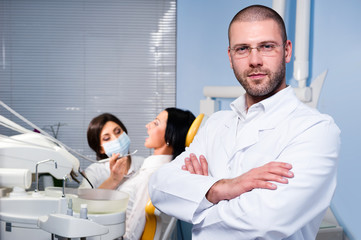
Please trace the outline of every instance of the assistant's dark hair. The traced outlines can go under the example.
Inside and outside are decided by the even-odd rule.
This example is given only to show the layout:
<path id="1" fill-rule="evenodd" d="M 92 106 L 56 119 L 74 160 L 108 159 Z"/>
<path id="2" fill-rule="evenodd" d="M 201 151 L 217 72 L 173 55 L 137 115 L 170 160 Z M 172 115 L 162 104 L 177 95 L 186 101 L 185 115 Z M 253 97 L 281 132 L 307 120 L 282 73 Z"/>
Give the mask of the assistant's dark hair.
<path id="1" fill-rule="evenodd" d="M 167 126 L 165 132 L 165 140 L 169 145 L 173 147 L 173 160 L 181 153 L 185 150 L 185 146 L 186 136 L 190 127 L 193 122 L 195 118 L 192 112 L 187 110 L 183 110 L 178 108 L 167 108 L 164 110 L 168 112 Z"/>
<path id="2" fill-rule="evenodd" d="M 271 19 L 275 21 L 279 27 L 281 33 L 282 41 L 286 43 L 287 37 L 287 35 L 285 26 L 284 22 L 282 18 L 276 11 L 271 8 L 261 5 L 252 5 L 243 9 L 236 14 L 233 18 L 229 25 L 228 32 L 228 37 L 230 42 L 230 28 L 232 24 L 236 21 L 245 22 L 257 21 L 261 21 Z"/>
<path id="3" fill-rule="evenodd" d="M 107 158 L 109 157 L 105 154 L 100 153 L 101 149 L 100 140 L 100 135 L 103 128 L 106 123 L 110 121 L 114 122 L 119 125 L 122 129 L 122 130 L 128 134 L 127 130 L 124 124 L 115 116 L 109 113 L 104 113 L 94 118 L 93 118 L 89 124 L 87 132 L 87 139 L 89 147 L 95 151 L 98 160 Z"/>

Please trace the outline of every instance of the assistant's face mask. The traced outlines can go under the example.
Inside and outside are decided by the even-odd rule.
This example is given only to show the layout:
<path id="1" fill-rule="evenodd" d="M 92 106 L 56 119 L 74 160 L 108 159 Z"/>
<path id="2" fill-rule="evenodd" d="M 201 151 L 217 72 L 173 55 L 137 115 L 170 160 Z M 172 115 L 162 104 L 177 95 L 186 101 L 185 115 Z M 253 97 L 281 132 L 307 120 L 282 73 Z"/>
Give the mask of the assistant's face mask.
<path id="1" fill-rule="evenodd" d="M 102 145 L 107 156 L 110 157 L 111 157 L 113 153 L 120 153 L 120 157 L 125 155 L 129 153 L 128 152 L 130 144 L 130 139 L 126 133 L 124 131 L 118 138 L 112 141 L 107 142 Z"/>

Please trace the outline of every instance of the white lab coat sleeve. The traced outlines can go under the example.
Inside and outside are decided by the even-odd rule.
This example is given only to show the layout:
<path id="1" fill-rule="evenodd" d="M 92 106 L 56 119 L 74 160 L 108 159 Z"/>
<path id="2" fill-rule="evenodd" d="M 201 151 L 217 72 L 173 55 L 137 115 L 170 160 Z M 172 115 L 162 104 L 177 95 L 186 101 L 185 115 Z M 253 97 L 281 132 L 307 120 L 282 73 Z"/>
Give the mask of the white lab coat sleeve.
<path id="1" fill-rule="evenodd" d="M 209 189 L 218 179 L 208 176 L 209 177 L 189 173 L 189 172 L 181 169 L 182 165 L 184 165 L 184 160 L 191 152 L 198 156 L 202 154 L 206 157 L 204 149 L 205 144 L 207 144 L 205 132 L 209 118 L 204 126 L 199 130 L 189 148 L 170 163 L 166 164 L 156 171 L 151 177 L 149 183 L 149 193 L 153 204 L 156 208 L 165 213 L 187 222 L 198 222 L 202 219 L 194 219 L 196 210 L 201 213 L 211 205 L 205 198 L 205 195 Z"/>
<path id="2" fill-rule="evenodd" d="M 277 184 L 277 190 L 255 189 L 229 201 L 222 201 L 207 209 L 207 213 L 200 224 L 195 225 L 193 229 L 193 238 L 198 239 L 217 239 L 233 233 L 232 239 L 265 239 L 269 240 L 284 239 L 292 235 L 291 239 L 314 239 L 324 214 L 331 201 L 336 185 L 336 167 L 340 144 L 339 136 L 340 132 L 336 125 L 331 120 L 318 122 L 292 137 L 281 150 L 274 160 L 291 163 L 293 167 L 294 178 L 290 179 L 288 184 Z M 258 154 L 275 152 L 275 145 L 269 143 L 270 150 L 267 146 L 261 146 L 264 152 Z M 284 128 L 282 136 L 287 136 L 288 129 Z M 252 160 L 257 161 L 256 154 Z"/>

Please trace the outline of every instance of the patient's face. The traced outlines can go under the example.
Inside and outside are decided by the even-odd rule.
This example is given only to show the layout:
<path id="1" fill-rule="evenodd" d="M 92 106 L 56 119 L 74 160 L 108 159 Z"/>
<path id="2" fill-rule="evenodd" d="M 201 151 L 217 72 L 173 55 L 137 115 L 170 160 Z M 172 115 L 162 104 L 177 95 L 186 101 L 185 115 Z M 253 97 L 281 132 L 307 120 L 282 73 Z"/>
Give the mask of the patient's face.
<path id="1" fill-rule="evenodd" d="M 100 134 L 100 138 L 101 152 L 102 153 L 104 154 L 105 152 L 102 146 L 103 146 L 104 143 L 115 140 L 116 139 L 124 132 L 122 128 L 116 123 L 112 121 L 108 121 L 104 126 Z"/>
<path id="2" fill-rule="evenodd" d="M 162 111 L 153 121 L 149 122 L 146 126 L 149 137 L 145 139 L 145 147 L 150 148 L 154 148 L 155 150 L 166 147 L 165 136 L 165 132 L 167 124 L 168 115 L 168 111 Z"/>

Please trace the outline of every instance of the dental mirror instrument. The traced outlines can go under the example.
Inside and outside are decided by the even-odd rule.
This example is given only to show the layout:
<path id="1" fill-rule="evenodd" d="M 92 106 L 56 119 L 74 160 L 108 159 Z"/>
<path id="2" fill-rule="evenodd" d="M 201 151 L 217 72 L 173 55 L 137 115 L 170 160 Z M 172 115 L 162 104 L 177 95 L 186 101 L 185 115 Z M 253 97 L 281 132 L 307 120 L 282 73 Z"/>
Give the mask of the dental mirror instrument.
<path id="1" fill-rule="evenodd" d="M 118 159 L 132 155 L 133 155 L 139 150 L 136 150 L 131 153 L 121 156 L 120 156 L 115 160 L 119 160 Z M 108 158 L 98 161 L 98 163 L 103 163 L 111 161 L 110 160 L 110 158 Z"/>

